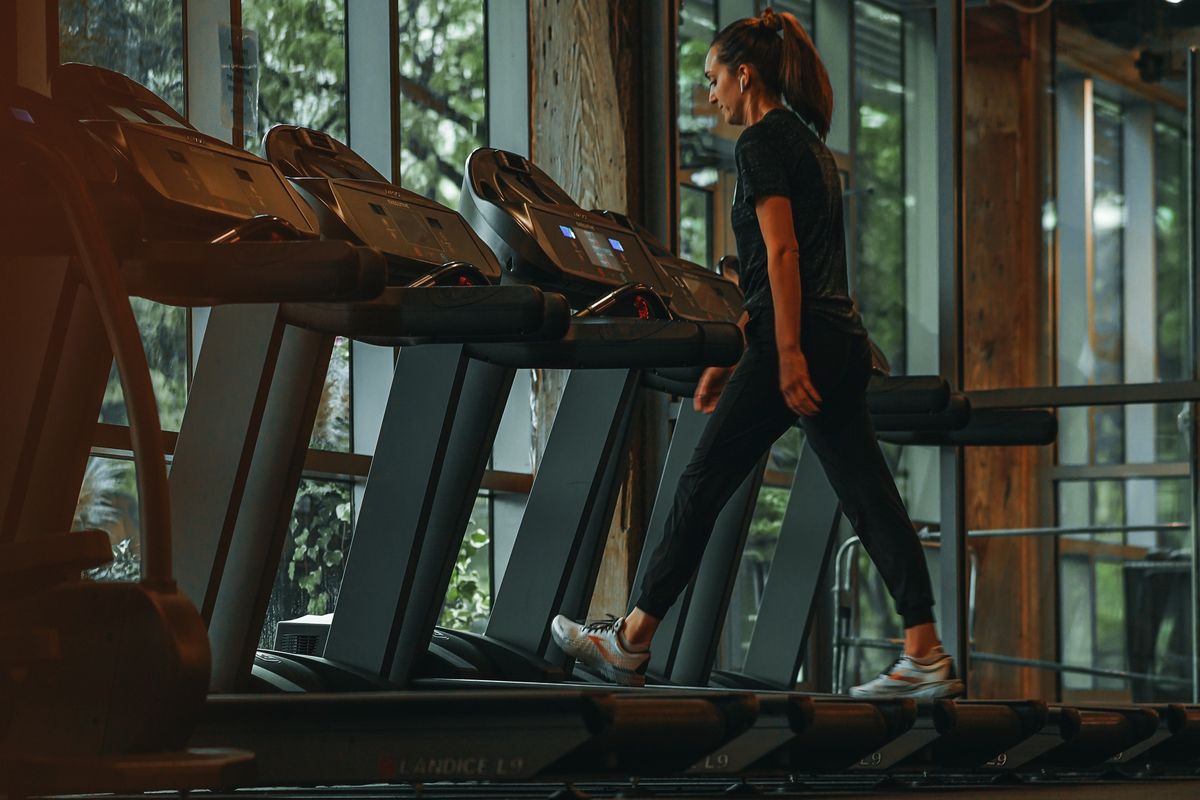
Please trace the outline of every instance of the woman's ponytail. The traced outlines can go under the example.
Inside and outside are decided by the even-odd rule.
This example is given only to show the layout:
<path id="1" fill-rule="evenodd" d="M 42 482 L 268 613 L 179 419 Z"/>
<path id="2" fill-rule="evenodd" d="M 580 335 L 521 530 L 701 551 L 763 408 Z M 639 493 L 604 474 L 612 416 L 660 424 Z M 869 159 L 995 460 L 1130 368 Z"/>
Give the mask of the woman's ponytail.
<path id="1" fill-rule="evenodd" d="M 826 69 L 810 36 L 792 13 L 775 14 L 768 7 L 767 11 L 782 22 L 782 49 L 780 61 L 780 90 L 785 100 L 794 110 L 813 124 L 822 139 L 826 137 L 831 127 L 833 108 L 833 95 L 831 83 Z"/>
<path id="2" fill-rule="evenodd" d="M 768 7 L 760 17 L 742 19 L 730 24 L 719 33 L 713 43 L 719 61 L 732 69 L 741 64 L 753 65 L 769 90 L 779 94 L 791 108 L 813 125 L 822 138 L 826 138 L 831 126 L 833 106 L 833 93 L 827 71 L 809 35 L 792 13 L 778 13 Z"/>

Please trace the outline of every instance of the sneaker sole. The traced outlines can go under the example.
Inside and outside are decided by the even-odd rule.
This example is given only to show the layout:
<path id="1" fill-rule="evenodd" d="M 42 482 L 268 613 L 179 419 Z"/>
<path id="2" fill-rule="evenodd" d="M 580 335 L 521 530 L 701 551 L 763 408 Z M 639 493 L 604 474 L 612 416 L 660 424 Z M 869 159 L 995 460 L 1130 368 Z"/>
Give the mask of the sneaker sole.
<path id="1" fill-rule="evenodd" d="M 921 699 L 951 699 L 961 696 L 964 692 L 964 687 L 960 679 L 951 679 L 917 684 L 905 688 L 880 692 L 873 692 L 862 690 L 858 687 L 852 687 L 849 693 L 851 697 L 866 699 L 884 699 L 897 697 Z"/>
<path id="2" fill-rule="evenodd" d="M 573 642 L 561 638 L 556 631 L 552 629 L 552 638 L 559 647 L 569 656 L 581 662 L 591 670 L 610 682 L 624 686 L 639 688 L 645 686 L 645 676 L 636 672 L 617 667 L 608 662 L 598 651 L 594 644 L 589 639 L 582 642 Z"/>

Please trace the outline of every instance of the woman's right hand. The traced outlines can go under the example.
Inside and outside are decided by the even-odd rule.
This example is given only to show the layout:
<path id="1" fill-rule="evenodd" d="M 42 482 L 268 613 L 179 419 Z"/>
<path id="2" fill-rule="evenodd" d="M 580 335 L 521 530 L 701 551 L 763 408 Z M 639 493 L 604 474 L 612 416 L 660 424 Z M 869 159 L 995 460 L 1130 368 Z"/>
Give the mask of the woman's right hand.
<path id="1" fill-rule="evenodd" d="M 697 385 L 693 402 L 695 410 L 701 413 L 710 414 L 715 408 L 722 392 L 734 371 L 734 367 L 708 367 L 703 373 Z"/>

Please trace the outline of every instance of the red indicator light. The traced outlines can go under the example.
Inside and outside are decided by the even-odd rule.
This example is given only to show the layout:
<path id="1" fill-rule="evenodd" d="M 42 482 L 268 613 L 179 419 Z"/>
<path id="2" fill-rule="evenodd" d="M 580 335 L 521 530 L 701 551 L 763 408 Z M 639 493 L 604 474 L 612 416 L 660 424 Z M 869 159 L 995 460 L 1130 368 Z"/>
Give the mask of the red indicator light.
<path id="1" fill-rule="evenodd" d="M 457 278 L 458 286 L 473 286 L 474 284 L 468 276 L 462 275 Z"/>
<path id="2" fill-rule="evenodd" d="M 646 320 L 651 319 L 651 311 L 648 303 L 644 297 L 640 296 L 636 296 L 634 299 L 634 303 L 637 313 L 639 319 Z"/>

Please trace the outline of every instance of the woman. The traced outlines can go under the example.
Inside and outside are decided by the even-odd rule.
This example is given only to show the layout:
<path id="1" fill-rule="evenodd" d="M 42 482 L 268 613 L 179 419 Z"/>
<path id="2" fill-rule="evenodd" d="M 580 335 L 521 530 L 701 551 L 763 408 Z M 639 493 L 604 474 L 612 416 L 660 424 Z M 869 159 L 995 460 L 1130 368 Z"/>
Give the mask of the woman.
<path id="1" fill-rule="evenodd" d="M 819 458 L 847 516 L 886 583 L 905 624 L 905 654 L 879 677 L 850 691 L 857 696 L 951 697 L 963 691 L 950 658 L 943 652 L 933 624 L 931 584 L 920 544 L 879 448 L 864 398 L 871 365 L 866 330 L 848 293 L 840 177 L 825 142 L 834 102 L 828 75 L 809 36 L 793 15 L 768 9 L 759 17 L 736 21 L 718 33 L 704 61 L 710 101 L 730 124 L 746 126 L 734 148 L 738 179 L 731 212 L 746 306 L 740 321 L 748 346 L 735 368 L 707 368 L 693 397 L 696 410 L 711 415 L 692 459 L 679 482 L 663 541 L 654 553 L 635 608 L 627 617 L 580 625 L 559 615 L 552 623 L 553 638 L 567 654 L 619 684 L 643 685 L 651 640 L 660 621 L 692 578 L 722 507 L 779 436 L 800 419 L 808 445 Z"/>

